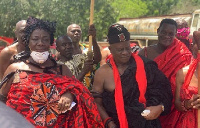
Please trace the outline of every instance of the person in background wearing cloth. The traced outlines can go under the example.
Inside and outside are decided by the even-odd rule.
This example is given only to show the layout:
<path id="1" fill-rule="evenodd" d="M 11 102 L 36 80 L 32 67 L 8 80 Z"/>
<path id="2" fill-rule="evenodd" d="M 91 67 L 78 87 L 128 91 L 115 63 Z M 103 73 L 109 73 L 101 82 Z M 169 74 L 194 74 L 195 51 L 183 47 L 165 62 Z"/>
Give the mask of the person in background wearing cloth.
<path id="1" fill-rule="evenodd" d="M 24 29 L 26 25 L 26 20 L 22 20 L 18 22 L 17 22 L 16 26 L 15 35 L 17 37 L 17 41 L 13 44 L 3 49 L 0 54 L 0 82 L 3 77 L 3 75 L 7 68 L 13 61 L 14 60 L 13 57 L 15 55 L 18 53 L 22 52 L 25 49 L 23 36 L 24 34 Z"/>
<path id="2" fill-rule="evenodd" d="M 75 55 L 77 59 L 78 64 L 75 65 L 80 65 L 82 62 L 82 66 L 88 58 L 92 58 L 92 57 L 88 57 L 91 56 L 93 54 L 93 67 L 92 71 L 87 73 L 84 78 L 83 81 L 84 84 L 90 91 L 93 83 L 94 74 L 96 70 L 99 66 L 99 62 L 101 61 L 101 54 L 100 49 L 97 43 L 96 38 L 96 30 L 94 25 L 90 25 L 89 28 L 88 35 L 91 35 L 92 37 L 93 53 L 89 53 L 87 55 L 84 53 L 82 51 L 79 43 L 81 38 L 82 32 L 82 31 L 79 25 L 75 24 L 72 24 L 67 27 L 67 35 L 72 39 L 73 45 L 73 55 Z"/>
<path id="3" fill-rule="evenodd" d="M 176 20 L 177 26 L 177 31 L 176 38 L 178 39 L 186 45 L 191 52 L 191 47 L 192 39 L 189 39 L 188 37 L 190 33 L 190 28 L 188 26 L 187 22 L 183 19 L 178 19 Z"/>
<path id="4" fill-rule="evenodd" d="M 102 60 L 100 62 L 100 66 L 104 65 L 105 63 L 106 65 L 106 58 L 111 54 L 109 49 L 110 48 L 106 47 L 102 50 L 101 49 Z"/>
<path id="5" fill-rule="evenodd" d="M 109 48 L 112 55 L 107 61 L 107 64 L 103 65 L 96 71 L 94 80 L 94 84 L 91 92 L 93 95 L 97 104 L 100 114 L 106 128 L 158 128 L 162 128 L 158 119 L 157 119 L 160 115 L 160 114 L 164 115 L 170 112 L 172 96 L 169 80 L 165 76 L 157 67 L 157 64 L 153 61 L 149 60 L 144 57 L 139 56 L 131 52 L 130 41 L 130 34 L 126 28 L 122 25 L 118 24 L 114 24 L 109 27 L 107 38 L 110 45 Z"/>
<path id="6" fill-rule="evenodd" d="M 60 64 L 65 64 L 69 68 L 71 72 L 79 81 L 83 81 L 84 76 L 90 71 L 92 71 L 93 65 L 93 60 L 85 59 L 87 60 L 81 60 L 79 57 L 80 54 L 74 55 L 73 54 L 73 46 L 72 41 L 70 37 L 66 35 L 65 35 L 57 38 L 56 43 L 56 49 L 60 54 L 60 59 L 56 62 Z M 84 61 L 83 63 L 81 62 Z"/>
<path id="7" fill-rule="evenodd" d="M 81 48 L 80 42 L 82 34 L 82 31 L 80 26 L 76 24 L 72 24 L 68 26 L 67 29 L 67 34 L 72 40 L 74 49 L 73 54 L 82 54 L 83 52 L 82 53 L 83 48 Z"/>
<path id="8" fill-rule="evenodd" d="M 100 116 L 98 112 L 97 107 L 92 96 L 86 87 L 83 86 L 83 84 L 73 77 L 69 69 L 64 65 L 57 65 L 56 61 L 49 55 L 49 51 L 50 45 L 52 45 L 54 40 L 55 22 L 44 21 L 36 18 L 31 17 L 27 20 L 27 24 L 25 30 L 25 41 L 26 50 L 14 56 L 16 62 L 10 65 L 7 69 L 4 75 L 5 77 L 1 84 L 0 95 L 1 100 L 5 101 L 7 106 L 9 106 L 14 109 L 21 114 L 37 128 L 48 128 L 46 127 L 63 128 L 69 127 L 80 128 L 103 127 Z"/>
<path id="9" fill-rule="evenodd" d="M 100 66 L 104 65 L 105 64 L 106 64 L 107 57 L 108 59 L 110 54 L 111 54 L 109 49 L 110 48 L 106 47 L 102 50 L 101 49 L 102 60 L 100 62 Z M 133 53 L 138 54 L 139 50 L 141 49 L 140 46 L 135 43 L 130 43 L 131 51 Z"/>
<path id="10" fill-rule="evenodd" d="M 200 107 L 199 108 L 200 104 L 199 99 L 200 99 L 200 95 L 198 95 L 198 79 L 197 66 L 200 61 L 200 33 L 199 31 L 195 31 L 193 34 L 193 40 L 194 38 L 192 49 L 194 56 L 194 57 L 189 65 L 181 69 L 177 72 L 176 79 L 176 85 L 175 104 L 176 108 L 180 113 L 180 115 L 176 124 L 174 128 L 197 128 L 198 120 L 197 115 L 197 111 Z"/>
<path id="11" fill-rule="evenodd" d="M 179 114 L 179 113 L 175 108 L 174 102 L 174 98 L 176 86 L 175 79 L 177 71 L 190 63 L 190 62 L 192 55 L 191 53 L 186 46 L 186 45 L 177 39 L 175 37 L 177 30 L 177 22 L 172 19 L 163 19 L 160 24 L 159 28 L 157 30 L 158 38 L 158 42 L 157 44 L 146 47 L 139 52 L 139 55 L 145 56 L 147 58 L 153 60 L 157 63 L 159 69 L 164 73 L 166 77 L 170 80 L 173 97 L 172 105 L 170 114 L 169 114 L 165 116 L 160 116 L 159 118 L 161 122 L 162 127 L 165 128 L 173 128 L 177 121 Z"/>

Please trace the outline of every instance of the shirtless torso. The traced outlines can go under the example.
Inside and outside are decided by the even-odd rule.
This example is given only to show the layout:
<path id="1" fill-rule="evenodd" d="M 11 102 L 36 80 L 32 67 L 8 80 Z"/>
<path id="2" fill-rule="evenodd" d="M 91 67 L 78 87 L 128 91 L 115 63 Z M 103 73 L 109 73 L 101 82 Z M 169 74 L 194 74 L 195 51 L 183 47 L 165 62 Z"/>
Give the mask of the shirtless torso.
<path id="1" fill-rule="evenodd" d="M 12 63 L 13 63 L 13 56 L 20 52 L 24 50 L 24 46 L 21 45 L 23 44 L 20 44 L 17 42 L 3 49 L 0 54 L 0 80 L 1 80 L 4 74 L 4 73 L 9 65 Z"/>

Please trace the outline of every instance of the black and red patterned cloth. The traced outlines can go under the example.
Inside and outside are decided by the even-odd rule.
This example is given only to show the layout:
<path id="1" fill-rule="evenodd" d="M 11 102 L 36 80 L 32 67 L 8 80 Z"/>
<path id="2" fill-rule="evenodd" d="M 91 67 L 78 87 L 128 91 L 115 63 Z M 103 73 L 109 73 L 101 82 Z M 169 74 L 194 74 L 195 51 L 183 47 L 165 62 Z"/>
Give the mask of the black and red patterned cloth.
<path id="1" fill-rule="evenodd" d="M 160 70 L 158 70 L 157 64 L 153 61 L 141 56 L 137 56 L 141 59 L 144 64 L 144 69 L 140 69 L 140 71 L 137 69 L 142 67 L 140 63 L 136 62 L 135 57 L 130 57 L 129 64 L 127 68 L 124 72 L 124 73 L 117 77 L 121 81 L 121 90 L 123 95 L 122 96 L 124 104 L 124 109 L 121 109 L 121 111 L 124 111 L 126 115 L 125 115 L 128 123 L 128 127 L 131 128 L 161 128 L 160 124 L 159 119 L 151 120 L 146 120 L 141 114 L 145 109 L 146 107 L 160 105 L 161 103 L 165 106 L 165 110 L 161 113 L 164 114 L 168 114 L 170 110 L 171 106 L 172 95 L 169 81 L 165 76 Z M 115 90 L 111 92 L 106 90 L 102 93 L 102 103 L 107 113 L 113 120 L 117 126 L 120 126 L 120 123 L 125 120 L 120 120 L 121 118 L 117 115 L 119 115 L 117 109 L 118 105 L 121 105 L 118 100 L 116 103 L 115 97 L 119 93 Z M 111 59 L 111 55 L 107 60 L 107 64 L 114 70 L 115 70 L 110 59 Z M 146 78 L 141 76 L 143 76 L 144 71 L 142 74 L 141 70 L 145 70 L 146 74 Z M 113 79 L 117 80 L 116 84 L 119 84 L 118 80 L 115 78 Z M 146 79 L 147 84 L 145 86 L 145 80 L 142 79 Z M 138 78 L 140 75 L 140 80 Z M 118 86 L 120 85 L 114 85 L 116 86 L 114 87 Z M 127 127 L 126 124 L 125 127 Z"/>
<path id="2" fill-rule="evenodd" d="M 54 74 L 38 73 L 30 71 L 17 71 L 14 76 L 15 76 L 8 95 L 6 104 L 20 113 L 28 120 L 37 128 L 44 128 L 48 127 L 61 128 L 66 128 L 70 127 L 77 128 L 99 128 L 104 127 L 96 105 L 92 96 L 87 88 L 83 86 L 83 84 L 76 79 Z M 75 97 L 76 106 L 71 110 L 61 114 L 57 108 L 57 104 L 61 95 L 68 91 L 73 94 Z"/>

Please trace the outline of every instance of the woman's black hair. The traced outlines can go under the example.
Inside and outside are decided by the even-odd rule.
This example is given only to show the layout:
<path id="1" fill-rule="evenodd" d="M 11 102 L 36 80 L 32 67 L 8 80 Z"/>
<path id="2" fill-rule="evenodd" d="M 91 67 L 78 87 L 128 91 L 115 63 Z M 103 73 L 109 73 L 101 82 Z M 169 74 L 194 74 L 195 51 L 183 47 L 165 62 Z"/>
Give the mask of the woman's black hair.
<path id="1" fill-rule="evenodd" d="M 30 55 L 30 50 L 28 46 L 29 44 L 30 37 L 33 31 L 37 29 L 42 29 L 49 33 L 50 35 L 50 44 L 52 45 L 54 42 L 54 34 L 56 30 L 56 22 L 45 21 L 34 17 L 29 17 L 27 20 L 26 26 L 24 30 L 24 34 L 25 46 L 25 51 L 22 52 L 14 56 L 15 61 L 18 60 L 18 61 L 29 57 Z"/>

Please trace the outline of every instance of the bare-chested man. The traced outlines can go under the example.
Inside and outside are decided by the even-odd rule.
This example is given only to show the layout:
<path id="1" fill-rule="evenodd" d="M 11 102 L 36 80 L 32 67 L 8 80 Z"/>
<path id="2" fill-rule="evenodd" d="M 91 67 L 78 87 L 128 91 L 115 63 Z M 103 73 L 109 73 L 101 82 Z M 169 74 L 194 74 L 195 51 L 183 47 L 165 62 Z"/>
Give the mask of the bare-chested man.
<path id="1" fill-rule="evenodd" d="M 13 59 L 13 56 L 16 55 L 16 54 L 21 52 L 25 49 L 24 44 L 23 36 L 24 34 L 24 29 L 26 25 L 26 20 L 22 20 L 18 22 L 17 21 L 16 27 L 15 34 L 17 38 L 17 42 L 3 49 L 0 54 L 0 81 L 2 78 L 4 73 L 8 66 L 12 63 Z"/>

